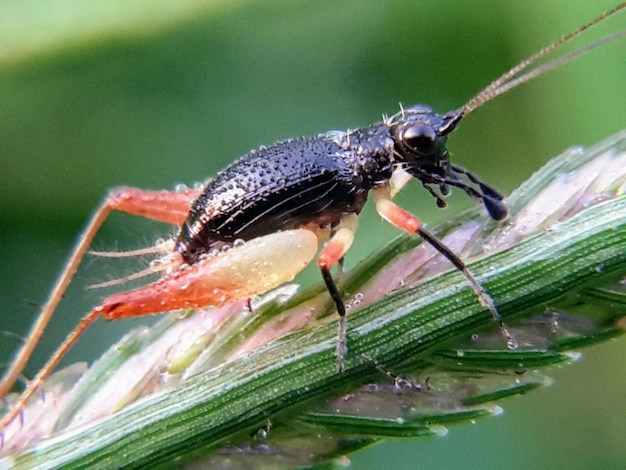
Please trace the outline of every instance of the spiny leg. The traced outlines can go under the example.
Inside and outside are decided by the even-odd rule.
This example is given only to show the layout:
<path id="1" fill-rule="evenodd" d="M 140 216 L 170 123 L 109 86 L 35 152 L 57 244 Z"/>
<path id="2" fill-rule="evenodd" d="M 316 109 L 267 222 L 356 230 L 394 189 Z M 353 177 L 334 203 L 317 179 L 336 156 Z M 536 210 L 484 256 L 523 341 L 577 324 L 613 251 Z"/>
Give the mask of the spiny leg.
<path id="1" fill-rule="evenodd" d="M 187 190 L 179 192 L 157 191 L 145 191 L 134 188 L 119 188 L 112 193 L 97 209 L 79 238 L 76 246 L 60 276 L 51 290 L 50 295 L 20 350 L 15 356 L 10 366 L 0 382 L 0 397 L 6 396 L 17 379 L 21 374 L 41 337 L 50 319 L 62 298 L 97 232 L 112 210 L 117 210 L 146 217 L 167 223 L 181 224 L 189 211 L 190 204 L 199 194 L 198 190 Z"/>
<path id="2" fill-rule="evenodd" d="M 339 373 L 344 371 L 344 357 L 346 350 L 346 314 L 345 305 L 341 294 L 329 270 L 341 260 L 350 247 L 353 241 L 357 226 L 357 218 L 356 214 L 350 214 L 343 217 L 331 238 L 326 244 L 322 250 L 318 258 L 318 265 L 327 289 L 336 307 L 339 316 L 338 333 L 338 341 L 336 352 Z"/>
<path id="3" fill-rule="evenodd" d="M 468 280 L 478 297 L 479 301 L 484 307 L 488 308 L 499 325 L 502 332 L 506 339 L 509 349 L 515 349 L 516 345 L 511 335 L 505 325 L 492 299 L 468 269 L 463 261 L 443 243 L 430 233 L 423 228 L 421 222 L 418 218 L 401 208 L 391 200 L 391 192 L 389 187 L 384 186 L 374 190 L 377 211 L 388 222 L 412 235 L 419 235 L 442 255 L 450 261 L 464 276 Z"/>
<path id="4" fill-rule="evenodd" d="M 54 353 L 33 380 L 30 381 L 16 403 L 12 406 L 6 415 L 4 415 L 0 421 L 0 443 L 4 445 L 4 432 L 7 427 L 18 415 L 22 417 L 22 413 L 26 405 L 30 399 L 43 384 L 51 372 L 67 353 L 86 329 L 98 318 L 100 312 L 94 310 L 84 317 L 79 324 L 68 336 L 62 344 Z"/>
<path id="5" fill-rule="evenodd" d="M 86 329 L 101 315 L 108 320 L 113 320 L 188 308 L 198 308 L 243 299 L 264 292 L 292 279 L 314 258 L 318 244 L 317 236 L 309 230 L 299 229 L 280 232 L 252 240 L 240 247 L 232 249 L 218 256 L 203 259 L 182 270 L 176 270 L 159 280 L 134 290 L 111 295 L 84 317 L 79 324 L 68 336 L 29 384 L 16 403 L 0 421 L 0 434 L 22 412 L 31 397 L 41 386 Z M 273 256 L 280 251 L 282 256 Z"/>
<path id="6" fill-rule="evenodd" d="M 418 234 L 441 254 L 449 260 L 462 273 L 472 286 L 479 299 L 479 301 L 484 307 L 488 308 L 499 325 L 501 330 L 507 341 L 507 347 L 510 349 L 516 349 L 517 346 L 511 334 L 506 327 L 497 309 L 493 300 L 484 289 L 467 268 L 464 262 L 444 244 L 432 234 L 421 227 Z"/>

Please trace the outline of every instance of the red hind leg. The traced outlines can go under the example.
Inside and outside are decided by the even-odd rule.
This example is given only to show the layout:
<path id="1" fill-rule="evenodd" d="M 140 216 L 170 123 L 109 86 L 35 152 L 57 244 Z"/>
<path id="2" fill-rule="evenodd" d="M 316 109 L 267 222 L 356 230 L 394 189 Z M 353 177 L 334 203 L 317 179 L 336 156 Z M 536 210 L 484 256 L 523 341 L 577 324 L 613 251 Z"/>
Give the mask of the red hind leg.
<path id="1" fill-rule="evenodd" d="M 79 323 L 30 383 L 17 402 L 0 422 L 0 433 L 15 419 L 35 392 L 43 383 L 82 334 L 100 315 L 110 320 L 188 308 L 196 308 L 212 305 L 219 305 L 231 300 L 240 300 L 264 292 L 292 279 L 313 259 L 317 250 L 318 241 L 316 235 L 308 230 L 300 229 L 280 232 L 252 240 L 217 256 L 204 259 L 182 269 L 176 269 L 161 279 L 138 289 L 109 296 Z"/>
<path id="2" fill-rule="evenodd" d="M 269 290 L 290 280 L 310 262 L 317 250 L 317 237 L 309 230 L 300 229 L 280 232 L 251 240 L 240 246 L 215 256 L 202 259 L 191 265 L 185 265 L 183 269 L 174 268 L 171 272 L 158 281 L 131 291 L 114 294 L 106 298 L 95 310 L 108 320 L 118 319 L 187 308 L 199 308 L 211 305 L 220 305 L 229 301 L 246 299 Z"/>
<path id="3" fill-rule="evenodd" d="M 132 214 L 175 225 L 181 225 L 188 215 L 191 203 L 199 196 L 200 191 L 195 189 L 187 189 L 179 192 L 165 191 L 146 191 L 135 188 L 122 187 L 115 190 L 109 197 L 105 203 L 112 209 Z"/>
<path id="4" fill-rule="evenodd" d="M 21 349 L 16 355 L 7 371 L 0 382 L 0 397 L 4 397 L 9 391 L 23 370 L 51 317 L 63 296 L 91 243 L 97 232 L 112 210 L 117 210 L 146 217 L 167 223 L 180 224 L 186 216 L 193 201 L 199 194 L 198 190 L 190 189 L 179 192 L 157 191 L 145 191 L 133 188 L 118 188 L 99 206 L 80 237 L 76 246 L 65 267 L 53 288 L 47 301 Z"/>

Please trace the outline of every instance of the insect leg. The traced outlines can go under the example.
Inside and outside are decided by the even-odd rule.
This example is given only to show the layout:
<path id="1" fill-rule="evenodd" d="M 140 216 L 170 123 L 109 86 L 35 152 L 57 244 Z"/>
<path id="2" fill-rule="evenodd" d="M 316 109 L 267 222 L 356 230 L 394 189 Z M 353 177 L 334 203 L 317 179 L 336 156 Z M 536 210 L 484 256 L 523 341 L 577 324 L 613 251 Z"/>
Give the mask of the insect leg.
<path id="1" fill-rule="evenodd" d="M 110 295 L 96 309 L 106 320 L 113 320 L 187 308 L 197 308 L 213 305 L 218 306 L 230 301 L 242 300 L 267 291 L 293 279 L 314 258 L 318 244 L 317 236 L 310 230 L 298 229 L 279 232 L 250 240 L 243 245 L 215 256 L 202 259 L 191 265 L 185 265 L 184 269 L 176 269 L 157 281 L 134 290 Z"/>
<path id="2" fill-rule="evenodd" d="M 516 345 L 504 324 L 493 300 L 467 268 L 464 262 L 444 244 L 433 235 L 423 228 L 420 220 L 394 203 L 391 199 L 391 193 L 388 186 L 383 186 L 374 190 L 374 194 L 377 211 L 386 221 L 412 235 L 419 235 L 442 255 L 450 261 L 465 277 L 469 282 L 477 295 L 480 303 L 485 307 L 488 308 L 499 325 L 501 330 L 507 341 L 507 346 L 511 349 L 515 349 Z"/>
<path id="3" fill-rule="evenodd" d="M 338 336 L 338 342 L 336 352 L 338 363 L 338 370 L 343 373 L 344 367 L 343 361 L 346 350 L 346 313 L 345 306 L 340 292 L 330 272 L 331 268 L 342 259 L 352 244 L 357 226 L 357 218 L 356 214 L 350 214 L 343 217 L 334 234 L 324 247 L 317 260 L 324 282 L 331 297 L 336 306 L 339 317 Z"/>
<path id="4" fill-rule="evenodd" d="M 187 308 L 194 308 L 222 304 L 227 301 L 245 299 L 273 288 L 294 278 L 315 256 L 318 246 L 317 236 L 309 230 L 300 229 L 285 231 L 257 238 L 219 255 L 201 260 L 183 270 L 176 270 L 159 280 L 135 290 L 111 295 L 84 317 L 30 383 L 17 402 L 0 422 L 0 434 L 20 414 L 32 396 L 41 386 L 84 331 L 101 315 L 109 320 L 124 318 Z"/>
<path id="5" fill-rule="evenodd" d="M 200 192 L 196 190 L 187 190 L 179 192 L 155 191 L 144 191 L 133 188 L 119 188 L 103 201 L 95 212 L 81 235 L 66 265 L 51 292 L 49 297 L 20 350 L 16 355 L 7 371 L 0 382 L 0 397 L 5 397 L 22 372 L 51 317 L 63 296 L 91 243 L 97 232 L 112 210 L 117 210 L 146 217 L 167 223 L 182 223 L 188 212 L 190 204 Z"/>
<path id="6" fill-rule="evenodd" d="M 135 188 L 123 187 L 115 190 L 108 198 L 106 202 L 112 209 L 135 215 L 141 216 L 162 222 L 180 226 L 188 216 L 191 203 L 200 195 L 201 191 L 194 189 L 187 189 L 175 192 L 169 191 L 147 191 Z"/>

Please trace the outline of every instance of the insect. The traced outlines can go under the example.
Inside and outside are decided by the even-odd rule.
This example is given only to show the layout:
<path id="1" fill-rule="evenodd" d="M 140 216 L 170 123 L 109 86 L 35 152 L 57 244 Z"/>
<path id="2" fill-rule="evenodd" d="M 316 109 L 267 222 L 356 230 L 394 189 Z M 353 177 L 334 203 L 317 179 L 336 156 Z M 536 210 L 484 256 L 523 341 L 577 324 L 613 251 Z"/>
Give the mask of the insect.
<path id="1" fill-rule="evenodd" d="M 410 234 L 421 236 L 462 271 L 483 303 L 500 323 L 505 335 L 511 341 L 491 299 L 457 256 L 421 226 L 420 220 L 394 203 L 393 197 L 410 180 L 417 179 L 441 207 L 445 206 L 444 198 L 453 186 L 482 202 L 492 219 L 501 220 L 508 214 L 502 194 L 469 171 L 451 163 L 446 144 L 448 136 L 466 115 L 491 99 L 604 42 L 595 43 L 578 52 L 522 74 L 530 65 L 586 29 L 626 7 L 622 4 L 540 51 L 493 82 L 458 110 L 440 114 L 423 105 L 409 107 L 369 127 L 343 132 L 334 131 L 312 137 L 289 140 L 256 150 L 236 161 L 200 190 L 193 189 L 177 192 L 160 192 L 121 188 L 112 193 L 95 212 L 45 306 L 32 335 L 4 378 L 0 394 L 5 395 L 20 373 L 63 295 L 96 233 L 111 211 L 117 210 L 180 226 L 177 238 L 147 251 L 163 254 L 159 263 L 147 273 L 163 272 L 161 279 L 137 289 L 108 296 L 85 317 L 48 361 L 0 423 L 0 431 L 16 417 L 88 326 L 100 316 L 116 319 L 187 308 L 196 308 L 244 299 L 262 293 L 291 279 L 315 257 L 319 241 L 330 238 L 317 257 L 317 265 L 339 315 L 338 364 L 342 367 L 346 336 L 345 306 L 331 269 L 340 263 L 353 242 L 358 216 L 370 192 L 374 197 L 377 211 L 387 221 Z"/>

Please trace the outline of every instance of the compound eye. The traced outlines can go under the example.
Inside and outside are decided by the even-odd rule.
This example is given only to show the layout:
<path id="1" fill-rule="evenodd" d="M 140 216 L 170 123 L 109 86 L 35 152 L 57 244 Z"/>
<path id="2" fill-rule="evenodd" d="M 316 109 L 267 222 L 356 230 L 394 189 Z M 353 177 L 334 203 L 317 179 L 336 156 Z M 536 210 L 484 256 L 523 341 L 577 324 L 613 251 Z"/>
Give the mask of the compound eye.
<path id="1" fill-rule="evenodd" d="M 433 153 L 436 146 L 437 132 L 432 127 L 422 124 L 417 124 L 409 127 L 402 133 L 402 142 L 406 145 L 413 151 L 421 155 L 429 155 Z"/>

